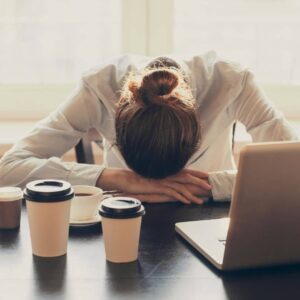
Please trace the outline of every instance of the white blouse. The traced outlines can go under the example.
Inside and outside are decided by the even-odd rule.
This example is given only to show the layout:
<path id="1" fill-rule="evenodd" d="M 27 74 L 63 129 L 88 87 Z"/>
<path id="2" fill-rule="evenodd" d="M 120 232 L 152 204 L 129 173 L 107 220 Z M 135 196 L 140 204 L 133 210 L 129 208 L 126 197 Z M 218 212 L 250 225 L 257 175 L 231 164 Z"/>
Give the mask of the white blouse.
<path id="1" fill-rule="evenodd" d="M 114 125 L 116 104 L 118 100 L 121 87 L 128 72 L 141 70 L 154 58 L 139 56 L 127 55 L 92 70 L 83 76 L 79 86 L 72 96 L 46 118 L 37 123 L 30 133 L 15 144 L 3 157 L 0 161 L 0 186 L 12 185 L 24 187 L 27 182 L 37 179 L 52 178 L 66 180 L 73 184 L 95 185 L 98 177 L 105 167 L 116 167 L 127 168 L 126 164 L 120 153 L 114 144 L 115 138 L 115 129 Z M 296 140 L 297 136 L 282 114 L 275 109 L 255 81 L 252 73 L 237 64 L 218 59 L 214 51 L 205 54 L 188 58 L 169 56 L 179 63 L 187 75 L 188 81 L 198 105 L 197 111 L 200 119 L 202 130 L 202 139 L 200 148 L 189 161 L 186 168 L 196 169 L 209 172 L 209 181 L 212 186 L 212 193 L 215 200 L 231 200 L 236 168 L 233 158 L 231 141 L 233 123 L 237 120 L 243 123 L 255 142 L 267 141 Z M 60 158 L 63 154 L 76 145 L 83 135 L 92 127 L 103 137 L 104 153 L 104 165 L 95 165 L 81 164 L 74 162 L 64 162 Z"/>

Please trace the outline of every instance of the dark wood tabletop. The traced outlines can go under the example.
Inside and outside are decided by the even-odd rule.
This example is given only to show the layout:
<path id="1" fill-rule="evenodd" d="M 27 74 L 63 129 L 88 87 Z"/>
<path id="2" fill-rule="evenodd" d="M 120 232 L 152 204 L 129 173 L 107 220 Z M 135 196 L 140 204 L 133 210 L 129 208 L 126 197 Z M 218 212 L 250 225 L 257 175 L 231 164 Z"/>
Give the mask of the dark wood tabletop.
<path id="1" fill-rule="evenodd" d="M 56 258 L 39 258 L 32 255 L 26 209 L 23 206 L 21 224 L 19 231 L 0 231 L 0 299 L 6 300 L 17 299 L 81 299 L 85 300 L 104 299 L 227 299 L 300 299 L 300 266 L 294 266 L 242 271 L 231 273 L 222 273 L 210 265 L 206 260 L 175 233 L 174 224 L 179 221 L 218 218 L 228 216 L 229 204 L 211 202 L 201 206 L 193 205 L 189 206 L 178 203 L 162 204 L 145 204 L 146 212 L 142 224 L 139 255 L 139 261 L 126 264 L 115 264 L 106 262 L 103 241 L 101 224 L 83 228 L 70 228 L 68 251 L 67 255 Z"/>

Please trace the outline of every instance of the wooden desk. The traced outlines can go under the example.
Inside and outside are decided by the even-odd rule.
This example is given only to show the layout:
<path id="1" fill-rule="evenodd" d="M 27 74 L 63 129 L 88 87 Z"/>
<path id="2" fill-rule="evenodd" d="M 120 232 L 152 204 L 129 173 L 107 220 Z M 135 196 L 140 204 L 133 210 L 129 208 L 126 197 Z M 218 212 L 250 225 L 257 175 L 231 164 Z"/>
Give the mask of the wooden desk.
<path id="1" fill-rule="evenodd" d="M 212 203 L 202 206 L 188 206 L 175 203 L 171 204 L 156 204 L 146 205 L 146 214 L 143 220 L 141 236 L 139 261 L 128 264 L 114 264 L 106 262 L 100 225 L 83 229 L 71 229 L 67 256 L 51 259 L 43 259 L 32 256 L 26 210 L 23 208 L 21 227 L 19 231 L 0 231 L 0 299 L 10 300 L 19 299 L 41 300 L 50 299 L 80 299 L 84 300 L 103 299 L 185 299 L 239 299 L 300 299 L 300 266 L 295 266 L 247 271 L 224 274 L 216 270 L 174 232 L 174 223 L 181 221 L 225 217 L 228 212 L 229 204 L 216 204 Z"/>

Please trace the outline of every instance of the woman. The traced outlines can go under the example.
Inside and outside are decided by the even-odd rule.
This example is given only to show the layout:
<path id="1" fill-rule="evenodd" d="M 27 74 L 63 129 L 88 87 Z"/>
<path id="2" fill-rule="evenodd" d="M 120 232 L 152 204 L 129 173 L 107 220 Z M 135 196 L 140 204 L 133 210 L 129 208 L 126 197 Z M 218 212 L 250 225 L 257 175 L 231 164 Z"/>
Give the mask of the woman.
<path id="1" fill-rule="evenodd" d="M 5 154 L 0 163 L 0 185 L 17 185 L 23 187 L 27 182 L 35 179 L 50 178 L 64 179 L 74 184 L 96 185 L 106 190 L 115 190 L 135 196 L 143 201 L 158 202 L 179 200 L 184 203 L 202 203 L 204 198 L 211 197 L 215 200 L 230 200 L 236 172 L 231 150 L 231 136 L 233 123 L 237 120 L 243 123 L 255 142 L 298 139 L 296 135 L 285 119 L 271 104 L 255 82 L 252 74 L 238 65 L 217 59 L 214 51 L 201 56 L 196 56 L 189 59 L 171 58 L 172 57 L 152 59 L 146 57 L 124 56 L 87 74 L 73 96 L 45 119 L 39 122 L 28 135 L 16 143 L 12 149 Z M 62 162 L 59 157 L 76 145 L 82 136 L 93 127 L 104 139 L 104 166 Z"/>

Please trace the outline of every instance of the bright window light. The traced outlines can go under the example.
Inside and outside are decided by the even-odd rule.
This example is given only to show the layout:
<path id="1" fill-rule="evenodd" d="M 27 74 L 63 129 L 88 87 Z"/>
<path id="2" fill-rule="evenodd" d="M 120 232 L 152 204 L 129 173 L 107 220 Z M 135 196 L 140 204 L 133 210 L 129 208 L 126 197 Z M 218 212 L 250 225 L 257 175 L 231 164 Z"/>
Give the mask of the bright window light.
<path id="1" fill-rule="evenodd" d="M 45 0 L 41 1 L 29 0 L 24 1 L 18 0 L 1 0 L 0 21 L 0 84 L 20 84 L 61 83 L 78 81 L 82 72 L 101 63 L 108 58 L 121 54 L 121 19 L 122 9 L 121 4 L 122 0 L 62 0 Z"/>
<path id="2" fill-rule="evenodd" d="M 222 1 L 216 0 L 174 0 L 174 48 L 175 52 L 199 54 L 214 49 L 220 56 L 240 63 L 251 68 L 261 82 L 285 84 L 300 84 L 300 37 L 299 33 L 300 23 L 300 0 L 226 0 Z"/>

